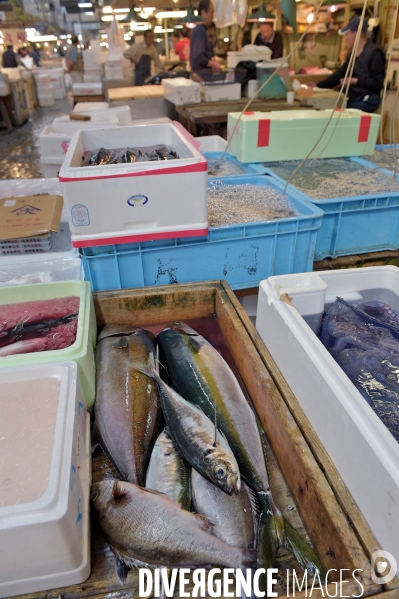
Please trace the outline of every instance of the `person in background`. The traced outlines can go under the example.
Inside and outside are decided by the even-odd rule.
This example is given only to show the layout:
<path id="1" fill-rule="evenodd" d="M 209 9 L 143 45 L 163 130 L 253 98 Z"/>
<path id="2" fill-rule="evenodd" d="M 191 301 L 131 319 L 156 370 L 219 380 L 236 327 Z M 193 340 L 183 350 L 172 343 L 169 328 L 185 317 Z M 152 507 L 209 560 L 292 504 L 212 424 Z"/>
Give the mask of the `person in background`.
<path id="1" fill-rule="evenodd" d="M 30 55 L 32 58 L 34 62 L 35 66 L 41 67 L 40 59 L 40 55 L 39 52 L 35 47 L 31 46 L 30 46 L 28 50 Z"/>
<path id="2" fill-rule="evenodd" d="M 378 109 L 381 102 L 380 93 L 383 87 L 385 75 L 385 54 L 367 39 L 367 24 L 364 20 L 362 28 L 357 51 L 356 58 L 349 89 L 347 106 L 371 113 Z M 360 24 L 360 18 L 356 16 L 350 20 L 348 24 L 337 32 L 341 35 L 346 35 L 346 46 L 350 51 L 343 65 L 331 75 L 321 82 L 317 82 L 317 87 L 330 89 L 341 86 L 344 82 L 350 58 L 351 52 L 354 46 L 356 37 Z M 313 88 L 316 84 L 312 83 L 309 85 Z"/>
<path id="3" fill-rule="evenodd" d="M 182 61 L 188 61 L 190 57 L 190 46 L 189 31 L 187 28 L 183 28 L 182 33 L 182 38 L 176 43 L 174 48 L 176 53 Z"/>
<path id="4" fill-rule="evenodd" d="M 124 57 L 129 59 L 135 66 L 135 85 L 139 86 L 144 84 L 145 80 L 151 76 L 151 63 L 153 62 L 156 68 L 163 71 L 163 64 L 154 45 L 155 36 L 153 30 L 148 30 L 144 32 L 144 41 L 135 43 L 123 53 Z"/>
<path id="5" fill-rule="evenodd" d="M 18 54 L 21 66 L 27 70 L 32 70 L 34 63 L 33 59 L 30 55 L 27 49 L 28 48 L 21 48 L 18 50 Z"/>
<path id="6" fill-rule="evenodd" d="M 202 69 L 211 68 L 217 70 L 221 70 L 220 64 L 215 60 L 213 58 L 212 46 L 207 34 L 207 29 L 213 24 L 214 8 L 210 0 L 200 0 L 198 7 L 198 15 L 204 19 L 205 23 L 198 24 L 192 31 L 190 41 L 190 65 L 192 71 L 197 71 Z"/>
<path id="7" fill-rule="evenodd" d="M 254 45 L 259 46 L 265 46 L 269 48 L 272 52 L 271 59 L 275 59 L 282 58 L 283 54 L 283 41 L 282 37 L 278 32 L 274 31 L 273 22 L 260 22 L 260 31 L 255 38 Z"/>
<path id="8" fill-rule="evenodd" d="M 2 58 L 2 67 L 5 68 L 17 68 L 19 65 L 17 54 L 14 52 L 13 47 L 10 43 L 9 45 L 8 43 L 6 51 L 3 53 Z"/>
<path id="9" fill-rule="evenodd" d="M 71 74 L 73 84 L 74 83 L 81 83 L 83 80 L 83 62 L 81 53 L 78 48 L 79 40 L 77 35 L 73 35 L 71 39 L 71 43 L 68 48 L 66 57 L 67 63 L 67 68 L 66 72 Z"/>

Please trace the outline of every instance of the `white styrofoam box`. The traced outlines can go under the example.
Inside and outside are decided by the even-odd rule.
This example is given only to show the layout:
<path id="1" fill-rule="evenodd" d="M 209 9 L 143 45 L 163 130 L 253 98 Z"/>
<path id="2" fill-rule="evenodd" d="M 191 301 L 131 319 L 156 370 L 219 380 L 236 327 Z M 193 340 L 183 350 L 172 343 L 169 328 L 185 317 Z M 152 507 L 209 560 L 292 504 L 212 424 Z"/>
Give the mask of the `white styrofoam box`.
<path id="1" fill-rule="evenodd" d="M 75 361 L 8 368 L 2 370 L 0 390 L 3 474 L 12 484 L 2 486 L 0 492 L 0 597 L 7 597 L 81 583 L 90 575 L 89 496 L 91 468 L 89 416 L 86 411 Z"/>
<path id="2" fill-rule="evenodd" d="M 99 50 L 93 47 L 92 49 L 84 50 L 82 52 L 84 71 L 89 71 L 99 70 L 100 61 L 99 58 Z"/>
<path id="3" fill-rule="evenodd" d="M 383 550 L 399 558 L 399 445 L 315 334 L 320 323 L 321 311 L 328 308 L 338 296 L 346 301 L 375 300 L 387 303 L 395 310 L 399 310 L 399 269 L 394 266 L 380 266 L 368 268 L 314 272 L 272 277 L 260 283 L 256 328 L 292 391 L 296 397 Z M 285 292 L 292 298 L 292 307 L 279 299 Z"/>
<path id="4" fill-rule="evenodd" d="M 47 87 L 39 87 L 38 90 L 38 101 L 40 106 L 42 107 L 46 107 L 54 105 L 55 101 L 55 89 L 53 85 L 51 85 Z"/>
<path id="5" fill-rule="evenodd" d="M 331 110 L 300 110 L 261 112 L 248 112 L 242 115 L 238 112 L 229 112 L 228 117 L 228 140 L 234 134 L 230 146 L 230 153 L 236 156 L 241 162 L 249 163 L 304 159 L 323 133 L 325 141 L 318 146 L 311 157 L 328 158 L 373 154 L 378 133 L 381 116 L 377 114 L 368 114 L 356 109 L 346 109 L 342 111 L 336 111 L 331 119 Z"/>
<path id="6" fill-rule="evenodd" d="M 85 130 L 74 134 L 60 172 L 60 180 L 71 229 L 73 247 L 121 243 L 174 237 L 206 235 L 208 231 L 207 218 L 207 161 L 197 149 L 197 143 L 182 126 L 177 124 L 140 125 L 103 130 Z M 159 144 L 171 146 L 179 156 L 177 160 L 144 162 L 86 167 L 81 166 L 82 156 L 101 147 L 116 149 L 127 147 L 144 147 Z"/>
<path id="7" fill-rule="evenodd" d="M 265 46 L 261 46 L 249 45 L 251 46 L 246 46 L 240 51 L 231 51 L 227 52 L 227 68 L 235 68 L 240 61 L 251 61 L 256 62 L 264 60 L 269 61 L 271 60 L 272 52 L 270 49 Z"/>
<path id="8" fill-rule="evenodd" d="M 222 84 L 200 85 L 201 99 L 206 102 L 220 101 L 233 100 L 237 100 L 241 98 L 241 83 L 229 83 L 227 84 Z"/>
<path id="9" fill-rule="evenodd" d="M 104 71 L 105 75 L 105 79 L 108 80 L 123 79 L 123 70 L 121 66 L 117 68 L 113 67 L 108 67 L 110 66 L 105 65 Z"/>
<path id="10" fill-rule="evenodd" d="M 109 109 L 109 106 L 107 102 L 77 102 L 73 109 L 73 112 L 78 112 L 85 113 L 99 110 L 103 111 Z"/>
<path id="11" fill-rule="evenodd" d="M 2 68 L 1 71 L 3 74 L 7 75 L 10 81 L 13 81 L 21 79 L 21 72 L 19 68 Z"/>
<path id="12" fill-rule="evenodd" d="M 259 83 L 256 79 L 254 80 L 249 80 L 244 92 L 244 96 L 250 98 L 252 98 L 255 94 L 259 88 Z"/>
<path id="13" fill-rule="evenodd" d="M 120 106 L 105 109 L 105 110 L 89 110 L 84 111 L 83 109 L 74 112 L 78 112 L 81 114 L 89 115 L 91 118 L 91 122 L 102 122 L 113 121 L 120 125 L 131 125 L 131 115 L 130 106 L 124 105 Z"/>
<path id="14" fill-rule="evenodd" d="M 72 95 L 74 96 L 89 95 L 87 96 L 94 95 L 103 95 L 102 87 L 102 83 L 93 83 L 73 83 L 72 88 Z"/>
<path id="15" fill-rule="evenodd" d="M 154 124 L 172 124 L 172 120 L 170 118 L 166 117 L 154 117 L 152 118 L 148 118 L 138 119 L 132 120 L 131 125 L 135 125 Z"/>
<path id="16" fill-rule="evenodd" d="M 100 72 L 87 72 L 87 71 L 83 73 L 83 79 L 84 83 L 101 82 L 101 76 Z"/>
<path id="17" fill-rule="evenodd" d="M 217 135 L 198 137 L 196 139 L 200 145 L 199 149 L 202 153 L 217 152 L 222 152 L 226 149 L 227 145 L 227 141 L 221 137 Z"/>
<path id="18" fill-rule="evenodd" d="M 41 156 L 40 165 L 43 171 L 45 179 L 49 179 L 58 178 L 62 163 L 64 159 L 57 157 L 51 157 Z"/>
<path id="19" fill-rule="evenodd" d="M 89 115 L 93 118 L 89 121 L 78 121 L 71 119 L 69 115 L 63 115 L 59 117 L 54 118 L 52 125 L 57 126 L 61 125 L 67 130 L 74 132 L 83 128 L 87 128 L 94 127 L 98 128 L 104 126 L 118 126 L 119 122 L 117 116 L 111 113 L 107 112 L 102 113 L 101 117 L 94 117 L 94 111 Z M 87 125 L 90 124 L 90 126 L 81 126 L 83 125 Z M 76 123 L 78 126 L 74 127 Z"/>
<path id="20" fill-rule="evenodd" d="M 115 118 L 110 121 L 104 122 L 82 121 L 71 121 L 45 126 L 39 135 L 40 154 L 43 162 L 47 162 L 43 157 L 58 157 L 62 161 L 66 153 L 73 135 L 76 132 L 85 129 L 102 128 L 100 129 L 118 126 L 118 122 Z"/>
<path id="21" fill-rule="evenodd" d="M 36 84 L 39 87 L 47 87 L 52 84 L 51 83 L 51 79 L 49 75 L 48 74 L 40 73 L 36 74 L 36 72 L 34 76 Z"/>
<path id="22" fill-rule="evenodd" d="M 196 82 L 183 77 L 177 77 L 179 78 L 167 79 L 163 79 L 162 84 L 164 92 L 164 97 L 176 105 L 200 103 L 201 99 L 200 88 L 200 84 Z"/>

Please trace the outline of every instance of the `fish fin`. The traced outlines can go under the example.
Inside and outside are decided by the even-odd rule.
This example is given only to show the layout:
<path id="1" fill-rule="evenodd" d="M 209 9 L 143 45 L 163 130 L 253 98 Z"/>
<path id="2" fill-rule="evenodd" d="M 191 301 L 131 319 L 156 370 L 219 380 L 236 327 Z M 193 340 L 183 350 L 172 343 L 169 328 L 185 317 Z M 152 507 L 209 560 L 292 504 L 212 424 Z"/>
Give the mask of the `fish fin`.
<path id="1" fill-rule="evenodd" d="M 206 532 L 211 532 L 212 529 L 214 525 L 214 523 L 212 522 L 206 517 L 199 514 L 193 513 L 194 518 L 195 517 L 200 528 Z"/>
<path id="2" fill-rule="evenodd" d="M 249 499 L 251 507 L 252 512 L 256 520 L 259 517 L 260 511 L 259 503 L 258 502 L 257 497 L 254 491 L 252 491 L 247 484 L 243 483 Z"/>
<path id="3" fill-rule="evenodd" d="M 117 501 L 121 499 L 125 496 L 126 492 L 122 481 L 116 481 L 113 487 L 112 492 L 113 498 Z"/>
<path id="4" fill-rule="evenodd" d="M 114 547 L 111 544 L 111 548 L 117 559 L 119 560 L 129 568 L 131 569 L 134 568 L 145 567 L 147 568 L 151 566 L 147 563 L 127 555 L 118 550 Z"/>
<path id="5" fill-rule="evenodd" d="M 243 558 L 242 565 L 244 568 L 251 569 L 255 569 L 257 565 L 257 550 L 253 548 L 244 548 L 243 551 Z"/>
<path id="6" fill-rule="evenodd" d="M 92 431 L 91 440 L 91 452 L 93 453 L 97 447 L 101 447 L 100 434 L 97 424 L 96 420 L 95 420 Z"/>
<path id="7" fill-rule="evenodd" d="M 192 348 L 197 352 L 201 349 L 202 345 L 201 341 L 199 340 L 194 336 L 189 336 L 188 339 L 188 341 Z"/>
<path id="8" fill-rule="evenodd" d="M 125 564 L 120 558 L 116 556 L 116 570 L 119 581 L 122 587 L 125 584 L 130 567 Z"/>
<path id="9" fill-rule="evenodd" d="M 284 536 L 283 546 L 296 558 L 301 567 L 309 572 L 313 577 L 317 571 L 323 584 L 326 577 L 326 572 L 320 560 L 315 552 L 295 529 L 285 518 L 283 518 Z"/>

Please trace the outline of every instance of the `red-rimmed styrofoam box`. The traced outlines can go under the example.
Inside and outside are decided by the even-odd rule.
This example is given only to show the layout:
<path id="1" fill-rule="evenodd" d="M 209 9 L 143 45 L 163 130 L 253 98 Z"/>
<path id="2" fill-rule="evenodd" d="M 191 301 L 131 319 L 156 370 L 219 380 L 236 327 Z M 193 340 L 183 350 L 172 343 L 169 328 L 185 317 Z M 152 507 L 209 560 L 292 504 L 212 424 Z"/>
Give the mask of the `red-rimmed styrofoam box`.
<path id="1" fill-rule="evenodd" d="M 76 133 L 70 143 L 69 148 L 61 168 L 59 177 L 70 224 L 73 247 L 82 247 L 192 236 L 204 236 L 208 234 L 207 211 L 207 161 L 198 149 L 198 143 L 179 123 L 169 124 L 141 125 L 102 130 L 86 130 Z M 128 147 L 146 147 L 159 144 L 171 147 L 179 155 L 178 159 L 166 161 L 154 161 L 82 167 L 82 157 L 102 147 L 109 149 L 122 149 Z"/>
<path id="2" fill-rule="evenodd" d="M 71 140 L 75 132 L 85 129 L 98 129 L 111 128 L 119 125 L 117 119 L 113 118 L 111 121 L 101 122 L 67 120 L 67 121 L 45 126 L 39 135 L 39 140 L 41 161 L 47 164 L 49 157 L 53 159 L 57 157 L 62 161 L 68 149 Z"/>
<path id="3" fill-rule="evenodd" d="M 90 96 L 101 95 L 103 94 L 102 83 L 100 82 L 88 82 L 84 83 L 73 83 L 72 88 L 72 96 Z"/>
<path id="4" fill-rule="evenodd" d="M 347 301 L 381 301 L 390 305 L 392 309 L 399 311 L 399 268 L 391 265 L 366 268 L 312 272 L 270 277 L 260 283 L 256 323 L 256 328 L 287 383 L 296 397 L 315 431 L 383 550 L 399 559 L 399 444 L 318 338 L 323 312 L 339 297 Z M 281 300 L 282 294 L 288 294 L 292 305 Z"/>
<path id="5" fill-rule="evenodd" d="M 326 158 L 365 155 L 374 153 L 381 116 L 377 114 L 368 114 L 356 109 L 336 110 L 331 119 L 331 110 L 308 110 L 274 111 L 268 113 L 248 111 L 243 114 L 236 112 L 228 114 L 228 137 L 230 141 L 229 152 L 238 158 L 242 163 L 250 163 L 305 159 L 322 135 L 323 139 L 314 150 L 310 157 Z"/>
<path id="6" fill-rule="evenodd" d="M 0 597 L 7 597 L 81 583 L 88 578 L 90 571 L 89 496 L 91 477 L 90 428 L 80 385 L 76 362 L 61 362 L 2 369 L 0 385 L 0 431 L 2 463 L 2 484 L 0 488 Z"/>

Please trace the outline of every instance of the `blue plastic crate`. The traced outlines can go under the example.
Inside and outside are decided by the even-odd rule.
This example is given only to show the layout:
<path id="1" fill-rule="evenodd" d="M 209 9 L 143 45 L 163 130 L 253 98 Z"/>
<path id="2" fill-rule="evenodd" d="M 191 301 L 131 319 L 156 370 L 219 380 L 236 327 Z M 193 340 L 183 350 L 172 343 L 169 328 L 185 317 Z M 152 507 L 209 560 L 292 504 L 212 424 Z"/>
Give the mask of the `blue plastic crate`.
<path id="1" fill-rule="evenodd" d="M 389 168 L 389 165 L 385 166 L 380 166 L 368 160 L 367 161 L 367 157 L 354 157 L 353 160 L 369 168 L 375 169 L 392 176 L 393 170 Z M 390 144 L 386 144 L 382 145 L 376 145 L 375 150 L 379 150 L 383 149 L 388 150 L 391 148 Z M 397 158 L 399 159 L 399 144 L 396 145 Z M 397 175 L 399 177 L 399 171 Z"/>
<path id="2" fill-rule="evenodd" d="M 315 260 L 321 260 L 327 257 L 337 257 L 386 250 L 395 250 L 399 248 L 399 191 L 380 194 L 350 196 L 327 199 L 315 199 L 291 184 L 286 189 L 322 209 L 324 213 L 321 227 L 318 233 L 315 254 Z M 274 172 L 272 167 L 267 167 L 268 174 L 285 185 L 286 181 Z M 347 160 L 354 161 L 368 167 L 372 166 L 374 171 L 375 166 L 360 159 L 348 158 Z M 382 168 L 379 172 L 385 172 Z"/>
<path id="3" fill-rule="evenodd" d="M 185 238 L 130 244 L 102 246 L 80 249 L 86 278 L 90 281 L 94 291 L 203 281 L 213 279 L 226 279 L 233 289 L 256 287 L 260 281 L 272 275 L 312 271 L 317 232 L 320 227 L 323 213 L 320 209 L 292 193 L 288 193 L 290 200 L 298 215 L 276 220 L 210 228 L 208 237 Z M 236 178 L 224 179 L 223 183 L 238 184 L 248 183 L 283 190 L 283 185 L 268 176 L 244 178 L 238 183 Z"/>
<path id="4" fill-rule="evenodd" d="M 210 174 L 208 170 L 208 177 L 211 178 L 223 179 L 228 178 L 240 178 L 247 177 L 250 175 L 262 175 L 266 174 L 267 170 L 262 164 L 245 164 L 241 162 L 235 157 L 228 153 L 226 153 L 222 161 L 233 167 L 235 166 L 243 171 L 242 173 L 233 174 L 224 176 L 222 175 L 216 175 L 216 177 Z M 223 152 L 207 152 L 203 155 L 209 160 L 218 160 L 222 155 L 223 157 Z M 208 168 L 210 168 L 208 163 Z"/>

